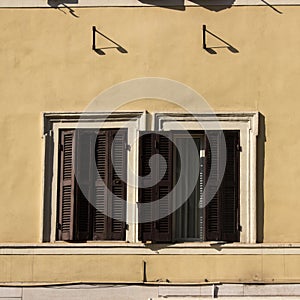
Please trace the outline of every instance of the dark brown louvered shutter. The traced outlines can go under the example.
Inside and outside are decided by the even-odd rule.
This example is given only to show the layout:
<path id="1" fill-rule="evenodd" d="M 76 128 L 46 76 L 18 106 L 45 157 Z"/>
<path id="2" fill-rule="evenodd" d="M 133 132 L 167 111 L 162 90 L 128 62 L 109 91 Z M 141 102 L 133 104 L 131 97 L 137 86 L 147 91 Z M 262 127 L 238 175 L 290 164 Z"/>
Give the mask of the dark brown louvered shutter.
<path id="1" fill-rule="evenodd" d="M 172 157 L 172 143 L 166 136 L 154 133 L 145 133 L 140 140 L 140 145 L 139 174 L 142 178 L 140 183 L 141 187 L 139 190 L 139 203 L 150 203 L 169 195 L 173 187 Z M 145 220 L 154 218 L 159 220 L 156 221 L 139 224 L 139 239 L 144 242 L 148 241 L 157 242 L 172 242 L 172 214 L 168 214 L 171 212 L 172 199 L 168 198 L 158 201 L 157 205 L 149 207 L 143 206 L 139 206 L 139 214 L 141 218 Z M 158 154 L 162 155 L 166 163 L 166 170 L 164 170 L 163 165 L 158 162 L 152 170 L 154 178 L 163 178 L 154 186 L 149 186 L 149 182 L 154 179 L 152 178 L 145 179 L 144 177 L 150 174 L 149 160 L 154 154 Z M 148 186 L 150 187 L 143 188 L 143 186 Z"/>
<path id="2" fill-rule="evenodd" d="M 108 147 L 108 131 L 100 131 L 97 136 L 96 140 L 95 149 L 95 157 L 97 169 L 100 178 L 96 179 L 95 186 L 94 212 L 94 214 L 93 240 L 102 240 L 106 239 L 107 225 L 107 214 L 104 213 L 107 212 L 107 193 L 108 171 L 108 163 L 107 159 Z"/>
<path id="3" fill-rule="evenodd" d="M 76 185 L 75 193 L 76 213 L 75 224 L 76 236 L 77 241 L 92 239 L 90 234 L 91 230 L 92 214 L 91 206 L 92 196 L 91 192 L 93 184 L 93 176 L 91 164 L 92 164 L 92 136 L 93 132 L 91 130 L 81 129 L 76 131 L 76 151 L 75 155 L 76 159 L 76 179 L 75 177 Z"/>
<path id="4" fill-rule="evenodd" d="M 206 197 L 206 201 L 208 201 L 208 194 L 210 197 L 217 188 L 217 183 L 219 179 L 219 160 L 220 152 L 219 154 L 220 146 L 220 132 L 216 131 L 209 131 L 209 140 L 206 136 L 206 155 L 205 172 L 206 186 L 205 188 L 207 193 Z M 207 205 L 205 210 L 205 214 L 206 240 L 210 240 L 212 241 L 221 239 L 220 214 L 220 190 L 218 190 L 210 201 Z M 210 181 L 209 184 L 207 183 L 208 177 L 210 177 Z"/>
<path id="5" fill-rule="evenodd" d="M 67 131 L 62 131 L 60 137 L 60 172 L 59 205 L 58 239 L 68 241 L 73 240 L 74 236 L 74 215 L 75 201 L 74 194 L 75 190 L 74 175 L 74 163 L 73 165 L 74 157 L 75 146 L 74 130 L 69 130 Z"/>
<path id="6" fill-rule="evenodd" d="M 170 213 L 172 210 L 172 200 L 169 196 L 173 188 L 173 145 L 170 139 L 166 136 L 161 135 L 157 135 L 158 144 L 157 146 L 158 150 L 158 154 L 162 155 L 165 160 L 166 164 L 166 169 L 164 173 L 161 163 L 158 167 L 159 176 L 163 178 L 157 185 L 157 191 L 156 191 L 158 199 L 163 199 L 163 197 L 167 197 L 163 200 L 159 200 L 159 220 L 155 224 L 156 229 L 155 232 L 155 242 L 172 242 L 172 214 Z"/>
<path id="7" fill-rule="evenodd" d="M 111 188 L 112 195 L 111 204 L 112 218 L 108 219 L 111 221 L 111 235 L 110 239 L 115 240 L 125 240 L 126 236 L 126 210 L 127 186 L 126 184 L 127 180 L 127 134 L 126 130 L 119 129 L 119 131 L 115 130 L 110 132 L 110 136 L 109 145 L 111 145 L 110 158 L 111 162 L 110 165 L 111 169 L 109 173 L 112 175 L 110 184 Z"/>
<path id="8" fill-rule="evenodd" d="M 221 239 L 225 241 L 231 242 L 235 242 L 239 241 L 239 237 L 240 233 L 239 228 L 239 172 L 240 154 L 239 135 L 239 131 L 224 131 L 225 141 L 226 139 L 227 156 L 225 172 L 221 188 L 222 197 L 221 198 L 221 212 L 222 226 L 221 230 L 222 234 Z"/>
<path id="9" fill-rule="evenodd" d="M 140 137 L 139 144 L 139 175 L 140 179 L 139 186 L 139 204 L 145 203 L 151 203 L 154 198 L 154 187 L 151 186 L 151 181 L 153 176 L 151 177 L 148 175 L 154 175 L 151 171 L 149 164 L 150 157 L 155 153 L 155 135 L 152 133 L 145 133 Z M 139 205 L 138 208 L 139 219 L 144 220 L 148 220 L 150 222 L 139 223 L 139 240 L 144 242 L 153 240 L 153 234 L 154 228 L 153 223 L 149 220 L 152 220 L 152 212 L 150 208 L 146 206 Z M 148 180 L 147 181 L 146 176 L 148 176 Z M 142 188 L 147 186 L 147 188 Z"/>
<path id="10" fill-rule="evenodd" d="M 206 137 L 206 168 L 205 173 L 206 181 L 209 175 L 212 180 L 205 188 L 209 191 L 216 190 L 216 187 L 218 180 L 223 180 L 222 181 L 218 190 L 207 205 L 205 211 L 206 240 L 234 242 L 239 240 L 238 221 L 239 223 L 239 162 L 239 131 L 223 131 L 226 144 L 226 164 L 223 178 L 220 178 L 220 163 L 221 152 L 222 146 L 221 131 L 209 131 L 210 141 Z"/>
<path id="11" fill-rule="evenodd" d="M 99 176 L 101 176 L 102 180 L 97 179 L 95 183 L 95 200 L 94 218 L 93 239 L 98 240 L 125 240 L 126 236 L 126 222 L 122 220 L 126 220 L 126 206 L 125 204 L 127 192 L 126 184 L 127 164 L 127 152 L 126 148 L 127 140 L 127 131 L 122 129 L 120 130 L 101 130 L 97 135 L 95 151 L 96 163 Z M 117 175 L 122 173 L 124 181 Z M 109 214 L 112 218 L 108 216 Z"/>

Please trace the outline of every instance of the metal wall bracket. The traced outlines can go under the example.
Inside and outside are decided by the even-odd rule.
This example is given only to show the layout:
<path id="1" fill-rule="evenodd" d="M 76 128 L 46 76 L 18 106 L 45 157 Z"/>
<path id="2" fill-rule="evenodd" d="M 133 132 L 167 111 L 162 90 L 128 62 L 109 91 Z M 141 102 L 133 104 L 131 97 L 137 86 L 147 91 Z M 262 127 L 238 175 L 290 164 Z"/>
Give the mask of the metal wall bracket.
<path id="1" fill-rule="evenodd" d="M 94 50 L 95 52 L 96 48 L 96 26 L 92 26 L 92 50 Z"/>
<path id="2" fill-rule="evenodd" d="M 202 28 L 202 35 L 203 41 L 202 46 L 203 44 L 203 49 L 207 50 L 205 49 L 207 49 L 206 40 L 206 25 L 203 25 Z"/>

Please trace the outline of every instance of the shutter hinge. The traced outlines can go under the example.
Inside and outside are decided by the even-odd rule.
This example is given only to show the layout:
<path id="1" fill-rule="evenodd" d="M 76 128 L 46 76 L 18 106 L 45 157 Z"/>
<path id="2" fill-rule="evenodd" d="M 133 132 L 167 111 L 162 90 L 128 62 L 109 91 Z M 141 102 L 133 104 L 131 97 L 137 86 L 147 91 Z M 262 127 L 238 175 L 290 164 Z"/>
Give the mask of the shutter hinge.
<path id="1" fill-rule="evenodd" d="M 130 151 L 131 151 L 131 146 L 129 144 L 125 144 L 125 150 Z"/>
<path id="2" fill-rule="evenodd" d="M 239 223 L 238 227 L 238 231 L 242 232 L 242 227 Z"/>
<path id="3" fill-rule="evenodd" d="M 48 132 L 44 132 L 43 136 L 50 136 L 51 138 L 53 131 L 51 128 Z"/>
<path id="4" fill-rule="evenodd" d="M 129 230 L 129 225 L 127 224 L 125 224 L 125 230 L 129 231 L 127 230 Z"/>
<path id="5" fill-rule="evenodd" d="M 62 225 L 59 223 L 58 222 L 56 226 L 57 230 L 61 230 L 62 229 Z"/>
<path id="6" fill-rule="evenodd" d="M 240 145 L 236 145 L 236 150 L 240 152 L 242 152 L 242 147 Z"/>
<path id="7" fill-rule="evenodd" d="M 59 144 L 59 151 L 63 151 L 63 145 L 61 144 Z"/>

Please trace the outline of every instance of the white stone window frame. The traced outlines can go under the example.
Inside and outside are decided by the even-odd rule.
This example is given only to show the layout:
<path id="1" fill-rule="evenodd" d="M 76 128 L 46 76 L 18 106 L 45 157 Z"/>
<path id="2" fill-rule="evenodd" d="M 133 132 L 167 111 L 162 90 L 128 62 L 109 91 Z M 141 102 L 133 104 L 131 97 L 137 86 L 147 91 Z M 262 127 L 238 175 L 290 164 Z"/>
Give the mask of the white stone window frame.
<path id="1" fill-rule="evenodd" d="M 58 198 L 57 200 L 58 183 L 59 157 L 58 153 L 59 141 L 59 131 L 64 129 L 89 128 L 127 128 L 128 132 L 128 138 L 127 142 L 129 146 L 127 156 L 127 173 L 132 173 L 137 174 L 138 162 L 138 150 L 135 146 L 140 132 L 146 130 L 146 111 L 126 111 L 124 112 L 79 113 L 43 113 L 44 127 L 44 167 L 43 196 L 44 200 L 41 214 L 43 218 L 42 222 L 43 226 L 40 241 L 61 242 L 56 240 L 57 208 Z M 135 187 L 131 186 L 127 186 L 127 201 L 135 204 L 127 207 L 127 217 L 132 214 L 137 221 L 137 213 L 136 204 L 138 197 L 138 183 L 135 181 Z M 137 239 L 137 226 L 134 224 L 129 224 L 126 234 L 126 242 L 135 242 Z M 50 212 L 44 209 L 47 201 Z M 49 184 L 51 185 L 47 195 L 46 189 Z M 48 223 L 44 221 L 48 217 Z M 52 148 L 48 146 L 52 144 Z M 51 175 L 51 178 L 46 177 Z M 131 206 L 131 211 L 128 210 Z"/>
<path id="2" fill-rule="evenodd" d="M 240 222 L 241 228 L 240 243 L 256 243 L 256 227 L 257 222 L 256 201 L 257 193 L 256 172 L 257 158 L 256 160 L 257 148 L 257 135 L 258 137 L 259 116 L 258 112 L 222 112 L 214 114 L 206 113 L 177 113 L 154 113 L 152 128 L 157 131 L 183 130 L 205 130 L 206 127 L 212 130 L 240 130 L 240 145 L 242 150 L 240 154 Z"/>
<path id="3" fill-rule="evenodd" d="M 42 224 L 41 241 L 45 241 L 44 227 L 49 225 L 49 242 L 56 242 L 57 203 L 58 175 L 58 142 L 60 129 L 68 129 L 77 127 L 80 117 L 80 127 L 87 128 L 128 128 L 128 143 L 131 149 L 128 152 L 128 172 L 130 167 L 132 172 L 138 175 L 138 146 L 136 142 L 138 140 L 139 132 L 150 128 L 156 131 L 183 130 L 205 130 L 205 124 L 210 123 L 209 129 L 240 130 L 240 144 L 242 148 L 240 159 L 240 223 L 242 227 L 240 243 L 256 243 L 256 226 L 257 218 L 256 213 L 256 163 L 258 124 L 259 115 L 258 112 L 230 112 L 210 114 L 211 113 L 196 113 L 192 114 L 186 113 L 180 113 L 156 112 L 152 113 L 152 118 L 147 118 L 147 111 L 125 111 L 127 112 L 80 113 L 43 113 L 44 127 L 44 142 L 43 147 L 45 155 L 44 162 L 45 169 L 44 174 L 43 197 L 45 197 L 45 189 L 47 185 L 51 181 L 50 193 L 51 215 L 48 225 L 45 225 L 45 211 L 43 206 L 41 215 L 43 216 Z M 138 226 L 135 224 L 129 224 L 129 229 L 126 233 L 126 241 L 132 243 L 139 243 L 137 238 L 138 234 Z M 127 187 L 127 201 L 136 204 L 138 198 L 138 188 Z M 127 215 L 132 213 L 136 221 L 138 216 L 137 207 L 133 205 L 133 211 L 127 211 Z M 215 121 L 217 117 L 219 127 L 214 128 L 210 125 Z M 47 146 L 49 142 L 53 142 L 52 154 Z M 49 182 L 49 170 L 53 174 Z M 50 165 L 47 156 L 52 157 Z M 101 123 L 105 119 L 105 124 Z"/>

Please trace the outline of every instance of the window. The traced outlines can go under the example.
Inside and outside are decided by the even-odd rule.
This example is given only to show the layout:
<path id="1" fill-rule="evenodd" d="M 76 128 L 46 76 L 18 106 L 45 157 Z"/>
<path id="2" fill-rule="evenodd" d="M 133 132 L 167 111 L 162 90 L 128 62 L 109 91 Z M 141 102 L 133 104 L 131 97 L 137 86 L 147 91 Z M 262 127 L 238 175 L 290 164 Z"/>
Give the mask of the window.
<path id="1" fill-rule="evenodd" d="M 161 243 L 169 243 L 187 241 L 216 241 L 249 243 L 256 241 L 256 138 L 258 131 L 258 114 L 250 112 L 242 113 L 220 113 L 213 117 L 218 119 L 219 127 L 214 127 L 211 114 L 154 113 L 150 119 L 146 117 L 146 111 L 136 112 L 93 113 L 44 113 L 45 163 L 43 220 L 43 241 L 90 241 L 115 240 L 135 243 L 151 241 Z M 205 190 L 217 188 L 208 179 L 210 175 L 217 178 L 220 174 L 218 157 L 222 155 L 220 133 L 224 133 L 227 151 L 225 172 L 220 181 L 220 187 L 209 203 L 205 205 L 208 198 Z M 185 198 L 188 183 L 192 180 L 191 172 L 198 166 L 196 181 L 190 194 Z M 196 147 L 198 162 L 188 152 L 192 144 Z M 149 162 L 155 154 L 160 154 L 164 159 L 154 160 L 149 166 Z M 180 182 L 180 176 L 183 172 L 185 181 Z M 208 133 L 212 136 L 208 143 Z M 161 179 L 153 184 L 155 178 Z M 150 127 L 153 131 L 144 131 Z M 182 152 L 178 153 L 178 144 Z M 214 164 L 215 173 L 211 171 Z M 211 157 L 217 158 L 214 162 Z"/>
<path id="2" fill-rule="evenodd" d="M 240 229 L 239 220 L 239 131 L 225 130 L 223 131 L 213 131 L 209 133 L 211 139 L 207 139 L 207 132 L 190 131 L 190 135 L 170 131 L 166 137 L 158 133 L 147 133 L 142 136 L 140 150 L 141 154 L 140 167 L 140 173 L 142 177 L 148 178 L 151 171 L 148 163 L 151 157 L 156 154 L 162 155 L 167 165 L 165 172 L 162 161 L 157 161 L 152 177 L 162 178 L 154 187 L 145 183 L 146 188 L 140 187 L 140 203 L 150 203 L 162 198 L 170 193 L 173 187 L 177 184 L 176 194 L 170 199 L 160 200 L 158 205 L 144 206 L 140 216 L 145 219 L 158 215 L 157 220 L 140 224 L 140 240 L 145 241 L 163 242 L 182 241 L 215 241 L 238 242 Z M 212 177 L 211 185 L 216 185 L 217 178 L 222 176 L 220 186 L 215 188 L 217 191 L 209 203 L 204 206 L 204 186 L 208 184 L 208 176 Z M 221 134 L 224 134 L 226 145 L 226 165 L 224 175 L 220 174 L 221 146 Z M 193 180 L 195 163 L 200 163 L 196 182 L 191 194 L 187 191 L 189 183 Z M 195 160 L 189 149 L 196 145 L 199 160 Z M 171 136 L 176 140 L 176 145 L 180 147 L 180 155 L 177 147 L 167 138 Z M 167 214 L 175 210 L 174 205 L 178 209 L 173 213 Z M 183 176 L 184 180 L 179 180 L 179 176 Z M 213 186 L 205 186 L 209 190 Z M 186 201 L 186 195 L 190 195 Z"/>

